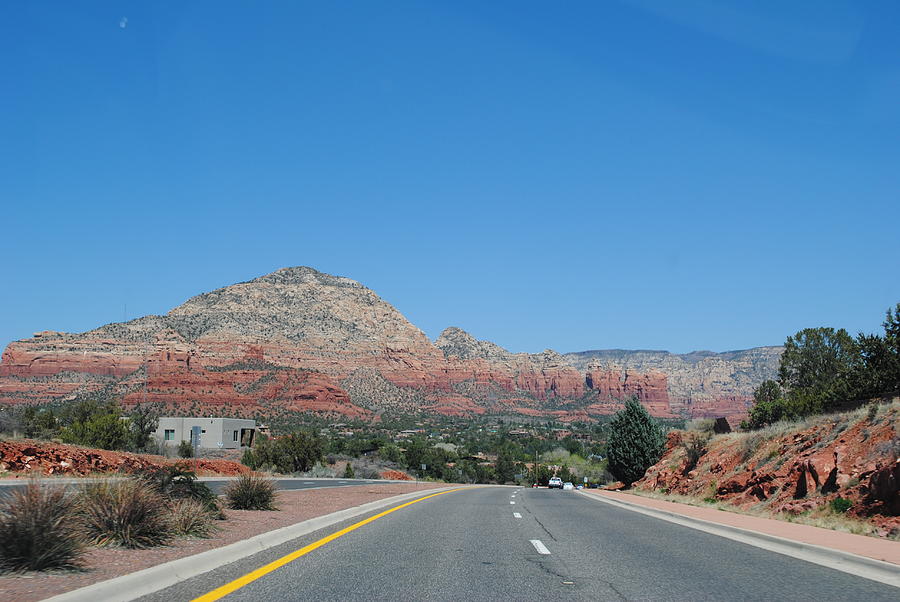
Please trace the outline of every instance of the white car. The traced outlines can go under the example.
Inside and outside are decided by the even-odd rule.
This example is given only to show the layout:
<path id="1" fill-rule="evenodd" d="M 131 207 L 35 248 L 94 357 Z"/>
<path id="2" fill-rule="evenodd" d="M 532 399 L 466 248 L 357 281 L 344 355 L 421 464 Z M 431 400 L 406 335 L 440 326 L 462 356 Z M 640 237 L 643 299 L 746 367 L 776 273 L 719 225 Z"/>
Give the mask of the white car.
<path id="1" fill-rule="evenodd" d="M 573 483 L 569 482 L 565 482 L 562 487 L 563 490 L 572 490 L 575 488 L 574 487 Z"/>
<path id="2" fill-rule="evenodd" d="M 552 489 L 553 488 L 558 488 L 563 489 L 563 483 L 559 477 L 551 477 L 549 480 L 548 487 Z"/>

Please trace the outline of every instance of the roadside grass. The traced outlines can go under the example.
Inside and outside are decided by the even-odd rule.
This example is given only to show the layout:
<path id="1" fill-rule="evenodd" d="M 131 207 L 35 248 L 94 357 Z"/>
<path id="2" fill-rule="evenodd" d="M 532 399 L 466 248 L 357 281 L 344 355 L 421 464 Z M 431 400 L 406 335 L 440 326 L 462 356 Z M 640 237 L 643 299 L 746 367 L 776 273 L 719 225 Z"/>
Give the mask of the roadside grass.
<path id="1" fill-rule="evenodd" d="M 79 495 L 79 508 L 85 537 L 92 544 L 102 546 L 119 546 L 129 548 L 145 548 L 167 544 L 175 534 L 165 499 L 151 484 L 137 480 L 128 479 L 84 484 Z"/>
<path id="2" fill-rule="evenodd" d="M 64 488 L 46 486 L 32 479 L 23 490 L 4 495 L 0 501 L 0 570 L 5 572 L 12 571 L 63 569 L 80 569 L 80 558 L 84 545 L 76 524 L 76 501 L 74 496 Z"/>
<path id="3" fill-rule="evenodd" d="M 876 534 L 876 527 L 868 522 L 838 513 L 831 509 L 828 504 L 824 504 L 814 510 L 795 515 L 786 513 L 774 513 L 766 511 L 764 507 L 746 509 L 709 497 L 705 498 L 655 491 L 648 491 L 631 489 L 623 493 L 654 499 L 679 503 L 697 507 L 713 508 L 722 511 L 812 526 L 859 535 L 869 536 L 884 539 Z M 900 536 L 894 536 L 889 539 L 900 541 Z"/>
<path id="4" fill-rule="evenodd" d="M 227 486 L 224 492 L 229 508 L 239 510 L 278 510 L 275 505 L 276 489 L 274 481 L 260 474 L 252 473 L 241 475 Z"/>
<path id="5" fill-rule="evenodd" d="M 184 537 L 208 538 L 219 528 L 213 523 L 213 518 L 206 504 L 194 498 L 181 498 L 173 500 L 169 503 L 170 518 L 173 535 Z"/>

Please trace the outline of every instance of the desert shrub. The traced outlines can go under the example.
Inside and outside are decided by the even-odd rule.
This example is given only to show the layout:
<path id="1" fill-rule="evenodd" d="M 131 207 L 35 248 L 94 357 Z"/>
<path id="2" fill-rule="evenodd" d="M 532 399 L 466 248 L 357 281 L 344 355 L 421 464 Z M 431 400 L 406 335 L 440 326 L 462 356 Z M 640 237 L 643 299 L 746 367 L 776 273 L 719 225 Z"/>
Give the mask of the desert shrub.
<path id="1" fill-rule="evenodd" d="M 194 453 L 193 446 L 190 441 L 182 440 L 178 446 L 178 453 L 179 457 L 184 458 L 189 458 L 193 457 Z"/>
<path id="2" fill-rule="evenodd" d="M 0 499 L 0 570 L 9 571 L 63 569 L 76 568 L 83 548 L 78 525 L 74 497 L 63 487 L 42 485 L 33 480 L 24 488 Z"/>
<path id="3" fill-rule="evenodd" d="M 97 545 L 117 545 L 129 548 L 145 548 L 164 544 L 172 537 L 172 528 L 164 498 L 157 489 L 145 481 L 130 479 L 121 479 L 86 484 L 81 489 L 79 506 L 85 534 L 89 541 Z"/>
<path id="4" fill-rule="evenodd" d="M 680 446 L 684 449 L 687 461 L 682 474 L 686 474 L 696 467 L 701 457 L 706 453 L 708 444 L 711 438 L 711 432 L 705 431 L 688 431 L 683 435 Z"/>
<path id="5" fill-rule="evenodd" d="M 257 474 L 243 474 L 230 483 L 225 490 L 225 494 L 229 508 L 243 510 L 276 510 L 274 503 L 276 491 L 274 482 L 270 479 Z"/>
<path id="6" fill-rule="evenodd" d="M 380 472 L 376 468 L 369 466 L 361 466 L 355 469 L 356 478 L 363 479 L 372 480 L 376 480 L 381 478 Z"/>
<path id="7" fill-rule="evenodd" d="M 301 474 L 302 476 L 312 478 L 331 478 L 337 476 L 335 469 L 331 468 L 324 464 L 318 463 L 309 470 Z"/>
<path id="8" fill-rule="evenodd" d="M 173 500 L 182 499 L 192 499 L 202 503 L 213 518 L 225 519 L 217 497 L 206 484 L 198 480 L 196 475 L 186 462 L 177 462 L 173 464 L 145 471 L 136 477 L 152 486 L 165 497 Z"/>
<path id="9" fill-rule="evenodd" d="M 710 418 L 699 418 L 697 419 L 693 419 L 688 421 L 685 426 L 685 430 L 689 432 L 696 432 L 713 434 L 715 427 L 715 420 Z"/>
<path id="10" fill-rule="evenodd" d="M 848 499 L 840 497 L 836 497 L 829 502 L 829 506 L 832 511 L 837 514 L 841 514 L 845 513 L 849 510 L 852 505 L 852 501 Z"/>
<path id="11" fill-rule="evenodd" d="M 344 477 L 344 478 L 351 479 L 355 476 L 353 467 L 351 462 L 348 461 L 345 466 Z"/>
<path id="12" fill-rule="evenodd" d="M 213 523 L 213 518 L 206 505 L 197 499 L 189 498 L 182 498 L 171 501 L 169 505 L 171 526 L 175 535 L 207 538 L 216 529 Z"/>
<path id="13" fill-rule="evenodd" d="M 664 433 L 636 398 L 631 398 L 626 403 L 624 409 L 617 413 L 609 423 L 609 437 L 607 442 L 608 458 L 608 469 L 616 478 L 628 485 L 642 478 L 647 469 L 658 461 L 661 455 L 664 443 Z"/>

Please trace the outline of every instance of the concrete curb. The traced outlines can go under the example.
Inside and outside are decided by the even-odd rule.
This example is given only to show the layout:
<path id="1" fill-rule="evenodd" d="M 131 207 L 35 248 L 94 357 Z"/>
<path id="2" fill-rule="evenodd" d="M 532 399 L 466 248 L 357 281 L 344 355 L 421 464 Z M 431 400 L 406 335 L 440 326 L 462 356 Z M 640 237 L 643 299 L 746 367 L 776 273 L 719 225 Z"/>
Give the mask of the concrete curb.
<path id="1" fill-rule="evenodd" d="M 890 563 L 843 551 L 802 542 L 679 514 L 673 512 L 646 507 L 641 505 L 578 491 L 578 493 L 590 499 L 715 535 L 816 564 L 896 587 L 900 588 L 900 566 Z"/>
<path id="2" fill-rule="evenodd" d="M 76 589 L 47 599 L 56 602 L 72 602 L 123 601 L 132 600 L 153 593 L 220 567 L 346 520 L 389 506 L 446 489 L 442 487 L 403 494 L 353 507 L 284 527 L 215 549 L 178 559 L 139 571 Z"/>

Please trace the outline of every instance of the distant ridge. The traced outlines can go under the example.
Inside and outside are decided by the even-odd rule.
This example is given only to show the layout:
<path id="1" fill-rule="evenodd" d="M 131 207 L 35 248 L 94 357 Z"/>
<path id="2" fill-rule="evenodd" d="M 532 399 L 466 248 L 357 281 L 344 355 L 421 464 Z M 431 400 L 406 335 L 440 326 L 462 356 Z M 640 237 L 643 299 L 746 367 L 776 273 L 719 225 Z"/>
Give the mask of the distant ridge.
<path id="1" fill-rule="evenodd" d="M 306 411 L 364 418 L 385 411 L 404 413 L 428 412 L 453 415 L 512 414 L 562 420 L 588 420 L 617 411 L 626 397 L 635 396 L 657 417 L 745 415 L 753 388 L 776 372 L 781 347 L 767 347 L 718 353 L 703 351 L 681 354 L 650 350 L 596 350 L 561 354 L 549 349 L 535 354 L 513 353 L 490 341 L 480 340 L 458 327 L 447 327 L 434 342 L 373 291 L 352 279 L 326 274 L 307 266 L 296 266 L 194 296 L 162 316 L 151 315 L 121 323 L 112 323 L 81 334 L 46 332 L 8 345 L 0 362 L 0 403 L 62 402 L 102 393 L 129 404 L 147 400 L 184 410 L 253 415 Z"/>

